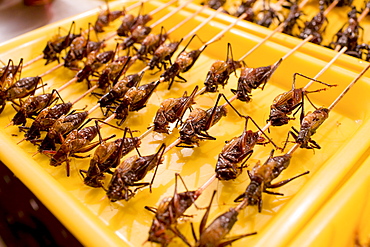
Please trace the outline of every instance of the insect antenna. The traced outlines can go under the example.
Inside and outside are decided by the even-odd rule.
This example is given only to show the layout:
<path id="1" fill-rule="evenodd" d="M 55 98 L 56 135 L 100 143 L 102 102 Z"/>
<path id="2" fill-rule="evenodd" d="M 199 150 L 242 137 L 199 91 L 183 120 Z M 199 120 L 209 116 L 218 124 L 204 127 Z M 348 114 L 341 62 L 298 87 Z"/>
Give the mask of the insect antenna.
<path id="1" fill-rule="evenodd" d="M 207 221 L 209 216 L 212 203 L 217 191 L 215 190 L 214 190 L 208 207 L 207 208 L 207 209 L 201 221 L 199 228 L 199 235 L 201 236 L 206 227 Z"/>

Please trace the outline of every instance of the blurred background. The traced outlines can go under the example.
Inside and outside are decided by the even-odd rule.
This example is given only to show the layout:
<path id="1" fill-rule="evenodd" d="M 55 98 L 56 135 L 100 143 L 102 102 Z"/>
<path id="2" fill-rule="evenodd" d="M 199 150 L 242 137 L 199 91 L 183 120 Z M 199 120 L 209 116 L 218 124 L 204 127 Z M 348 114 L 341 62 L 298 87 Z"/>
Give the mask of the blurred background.
<path id="1" fill-rule="evenodd" d="M 82 246 L 78 241 L 28 189 L 20 180 L 16 178 L 12 172 L 0 161 L 0 247 L 13 247 L 25 246 L 29 247 L 48 246 Z M 0 43 L 4 42 L 23 34 L 43 26 L 80 13 L 105 5 L 105 0 L 0 0 Z"/>
<path id="2" fill-rule="evenodd" d="M 28 0 L 0 0 L 0 43 L 40 27 L 77 14 L 105 5 L 105 0 Z"/>

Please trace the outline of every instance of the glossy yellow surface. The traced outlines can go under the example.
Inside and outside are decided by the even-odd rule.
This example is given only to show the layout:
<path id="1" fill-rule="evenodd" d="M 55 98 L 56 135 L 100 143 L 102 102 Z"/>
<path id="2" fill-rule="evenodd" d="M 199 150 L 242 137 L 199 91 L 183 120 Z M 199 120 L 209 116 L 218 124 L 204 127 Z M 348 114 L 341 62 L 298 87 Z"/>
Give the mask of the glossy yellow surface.
<path id="1" fill-rule="evenodd" d="M 36 151 L 36 147 L 26 142 L 16 145 L 24 136 L 15 126 L 4 129 L 15 113 L 9 102 L 0 118 L 1 138 L 0 158 L 40 199 L 85 246 L 115 246 L 122 245 L 141 246 L 146 240 L 153 215 L 145 210 L 143 206 L 157 206 L 160 200 L 173 194 L 175 172 L 180 173 L 189 189 L 197 189 L 213 175 L 218 154 L 226 141 L 241 134 L 244 128 L 244 121 L 230 110 L 228 116 L 210 129 L 209 134 L 216 137 L 216 141 L 202 142 L 198 148 L 191 149 L 175 148 L 167 153 L 154 181 L 152 194 L 146 187 L 128 202 L 110 203 L 102 189 L 95 189 L 85 186 L 78 170 L 87 168 L 90 160 L 73 158 L 71 162 L 71 177 L 66 177 L 65 165 L 51 168 L 48 157 L 42 155 L 32 156 Z M 370 88 L 370 80 L 368 72 L 335 108 L 327 121 L 318 131 L 314 138 L 321 146 L 322 150 L 299 150 L 295 152 L 289 168 L 283 172 L 279 180 L 286 179 L 309 170 L 309 174 L 275 190 L 284 194 L 284 196 L 263 195 L 263 213 L 258 213 L 256 207 L 249 207 L 240 214 L 239 220 L 229 235 L 258 231 L 257 235 L 236 242 L 233 246 L 285 246 L 295 240 L 300 230 L 304 228 L 328 201 L 362 164 L 365 157 L 369 154 L 370 102 L 368 95 Z M 271 32 L 254 24 L 243 21 L 239 23 L 220 40 L 206 48 L 193 69 L 183 75 L 189 81 L 185 83 L 175 82 L 171 90 L 167 91 L 167 84 L 160 85 L 150 99 L 146 108 L 130 114 L 124 125 L 142 133 L 149 127 L 160 103 L 166 98 L 182 96 L 185 90 L 189 92 L 197 85 L 201 87 L 211 64 L 217 59 L 226 59 L 227 42 L 231 42 L 235 59 L 239 58 Z M 243 114 L 252 116 L 262 128 L 269 114 L 269 107 L 276 96 L 291 88 L 293 75 L 296 71 L 312 78 L 335 56 L 336 52 L 313 44 L 306 44 L 281 64 L 264 90 L 254 90 L 252 103 L 233 102 L 234 106 Z M 72 20 L 76 21 L 77 27 L 86 29 L 88 22 L 94 22 L 99 10 L 88 12 L 34 31 L 0 45 L 0 59 L 5 62 L 10 58 L 17 62 L 22 56 L 26 62 L 42 53 L 47 40 L 55 34 L 60 25 L 67 31 Z M 339 86 L 310 96 L 316 106 L 328 106 L 368 63 L 343 54 L 319 79 Z M 233 182 L 214 182 L 197 201 L 198 207 L 206 207 L 214 188 L 218 191 L 211 210 L 210 220 L 237 204 L 232 201 L 244 191 L 249 182 L 246 171 Z M 249 67 L 258 67 L 273 64 L 298 44 L 300 40 L 282 34 L 278 34 L 244 60 Z M 220 14 L 198 32 L 200 40 L 208 41 L 236 19 Z M 151 134 L 144 139 L 140 149 L 142 156 L 154 153 L 162 142 L 168 145 L 178 137 L 178 130 L 169 135 Z M 48 85 L 43 89 L 47 92 L 62 85 L 74 76 L 74 72 L 61 68 L 42 79 Z M 206 10 L 170 35 L 170 40 L 178 40 L 206 19 L 214 11 Z M 287 126 L 270 128 L 271 137 L 278 145 L 282 145 L 291 126 L 299 126 L 298 118 Z M 198 4 L 191 4 L 162 24 L 167 30 L 199 8 Z M 75 99 L 87 89 L 86 83 L 75 83 L 60 93 L 65 101 Z M 257 146 L 248 164 L 251 168 L 259 158 L 262 162 L 268 157 L 273 145 Z M 45 66 L 39 61 L 22 71 L 22 77 L 40 74 L 53 67 L 55 63 Z M 197 98 L 195 107 L 210 108 L 215 104 L 216 94 L 205 94 Z M 88 96 L 74 106 L 75 109 L 90 108 L 96 104 L 95 96 Z M 231 88 L 236 88 L 237 77 L 232 75 L 227 86 L 219 91 L 232 98 Z M 179 223 L 179 229 L 193 242 L 189 222 Z M 204 212 L 191 208 L 186 214 L 193 214 L 196 228 Z M 104 127 L 101 135 L 107 136 L 113 133 L 122 137 L 122 131 Z M 162 4 L 157 0 L 145 4 L 145 12 L 149 12 Z M 160 74 L 146 73 L 143 79 L 144 84 L 157 79 Z M 119 1 L 111 3 L 111 9 L 120 9 L 131 4 Z M 127 73 L 135 73 L 144 67 L 144 63 L 138 62 Z M 175 8 L 170 7 L 154 15 L 154 21 Z M 197 49 L 203 44 L 195 38 L 188 48 Z M 306 79 L 299 78 L 296 85 L 301 88 L 307 83 Z M 106 50 L 115 48 L 115 41 L 109 40 Z M 114 30 L 120 23 L 114 22 L 107 32 Z M 98 109 L 91 117 L 102 117 Z M 172 246 L 183 244 L 177 238 Z M 306 111 L 314 109 L 306 103 Z M 144 180 L 151 181 L 152 172 Z M 310 90 L 323 87 L 314 85 Z M 256 130 L 255 126 L 249 125 L 249 129 Z M 160 32 L 158 25 L 153 32 Z M 185 190 L 181 184 L 179 191 Z M 138 13 L 136 8 L 132 13 Z"/>

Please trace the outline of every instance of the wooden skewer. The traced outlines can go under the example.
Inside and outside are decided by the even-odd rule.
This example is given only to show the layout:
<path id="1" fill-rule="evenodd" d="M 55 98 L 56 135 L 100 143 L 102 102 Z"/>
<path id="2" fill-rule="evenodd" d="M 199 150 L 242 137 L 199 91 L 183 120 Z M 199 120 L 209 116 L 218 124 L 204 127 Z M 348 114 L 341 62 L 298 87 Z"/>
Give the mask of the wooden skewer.
<path id="1" fill-rule="evenodd" d="M 228 31 L 238 23 L 239 21 L 244 19 L 247 15 L 248 14 L 244 13 L 228 26 L 223 30 L 215 36 L 210 40 L 203 45 L 200 49 L 200 50 L 204 50 L 208 45 L 218 40 Z"/>
<path id="2" fill-rule="evenodd" d="M 332 60 L 327 64 L 326 65 L 313 79 L 317 79 L 320 76 L 335 62 L 339 57 L 340 56 L 347 50 L 347 47 L 343 47 L 340 52 L 338 52 Z M 302 91 L 304 91 L 302 92 L 306 91 L 314 82 L 312 79 L 303 89 Z"/>
<path id="3" fill-rule="evenodd" d="M 339 0 L 336 0 L 332 2 L 324 12 L 324 16 L 328 16 L 327 15 L 339 2 Z"/>
<path id="4" fill-rule="evenodd" d="M 188 1 L 187 1 L 170 12 L 166 15 L 161 18 L 154 23 L 150 25 L 150 28 L 153 28 L 161 23 L 170 17 L 175 14 L 182 9 L 195 0 L 190 0 Z"/>
<path id="5" fill-rule="evenodd" d="M 176 2 L 179 0 L 172 0 L 170 1 L 165 4 L 164 4 L 150 12 L 149 12 L 148 16 L 149 15 L 151 16 L 154 15 L 164 9 Z"/>
<path id="6" fill-rule="evenodd" d="M 43 73 L 39 75 L 39 77 L 43 77 L 51 73 L 61 67 L 64 66 L 64 63 L 62 63 L 58 64 L 58 65 Z"/>
<path id="7" fill-rule="evenodd" d="M 202 7 L 191 15 L 189 16 L 185 19 L 180 22 L 175 26 L 168 31 L 167 34 L 169 34 L 176 30 L 184 24 L 195 17 L 196 16 L 201 12 L 203 11 L 206 6 L 202 6 Z"/>
<path id="8" fill-rule="evenodd" d="M 368 15 L 370 10 L 369 8 L 370 7 L 366 7 L 359 17 L 358 18 L 358 22 L 361 22 L 363 19 L 364 18 Z M 366 5 L 369 6 L 370 4 L 368 4 Z"/>
<path id="9" fill-rule="evenodd" d="M 219 8 L 211 15 L 199 25 L 189 33 L 188 34 L 184 36 L 183 40 L 185 40 L 191 37 L 200 29 L 204 26 L 210 21 L 219 13 L 221 12 L 222 8 L 221 6 L 220 8 Z"/>

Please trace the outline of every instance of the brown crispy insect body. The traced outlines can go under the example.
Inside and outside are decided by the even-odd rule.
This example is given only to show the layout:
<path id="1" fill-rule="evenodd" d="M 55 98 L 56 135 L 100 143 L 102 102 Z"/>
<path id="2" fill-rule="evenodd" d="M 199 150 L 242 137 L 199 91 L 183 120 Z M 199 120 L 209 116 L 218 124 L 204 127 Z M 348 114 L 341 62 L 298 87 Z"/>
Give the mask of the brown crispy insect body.
<path id="1" fill-rule="evenodd" d="M 294 36 L 295 33 L 293 32 L 296 30 L 296 26 L 299 30 L 300 27 L 298 23 L 298 21 L 303 14 L 303 12 L 299 10 L 299 7 L 297 3 L 293 3 L 291 7 L 290 6 L 290 11 L 287 17 L 284 21 L 283 29 L 282 33 L 283 33 Z"/>
<path id="2" fill-rule="evenodd" d="M 228 48 L 227 57 L 226 61 L 223 61 L 219 60 L 213 63 L 210 70 L 208 72 L 204 83 L 206 88 L 205 92 L 216 92 L 220 84 L 223 88 L 227 83 L 231 73 L 236 71 L 235 70 L 242 67 L 242 61 L 236 61 L 232 59 L 231 45 L 232 44 L 228 43 Z"/>
<path id="3" fill-rule="evenodd" d="M 242 171 L 244 165 L 240 166 L 240 164 L 245 162 L 250 156 L 253 152 L 253 149 L 256 144 L 264 144 L 265 140 L 258 132 L 254 132 L 250 130 L 245 130 L 241 135 L 232 139 L 226 143 L 218 157 L 218 159 L 215 170 L 217 178 L 221 180 L 228 180 L 235 179 Z"/>
<path id="4" fill-rule="evenodd" d="M 287 124 L 289 120 L 294 119 L 287 116 L 288 115 L 292 113 L 295 109 L 301 105 L 301 102 L 303 98 L 303 93 L 302 88 L 298 88 L 300 89 L 294 89 L 292 90 L 279 95 L 273 100 L 273 103 L 270 110 L 270 115 L 268 120 L 266 121 L 271 121 L 272 126 L 279 126 Z"/>
<path id="5" fill-rule="evenodd" d="M 115 168 L 119 164 L 120 158 L 124 156 L 134 149 L 140 145 L 140 139 L 136 137 L 131 138 L 120 138 L 110 142 L 104 142 L 99 145 L 96 149 L 90 163 L 89 167 L 87 171 L 80 170 L 80 174 L 85 173 L 84 179 L 84 183 L 89 186 L 97 188 L 102 186 L 103 180 L 105 176 L 104 173 L 108 171 L 111 168 Z"/>
<path id="6" fill-rule="evenodd" d="M 146 206 L 146 209 L 155 213 L 155 216 L 150 227 L 148 241 L 158 243 L 163 246 L 167 246 L 172 240 L 176 235 L 183 239 L 184 239 L 180 232 L 177 230 L 176 226 L 178 219 L 185 216 L 184 214 L 187 209 L 197 200 L 201 193 L 200 191 L 190 191 L 186 190 L 185 192 L 177 193 L 177 186 L 178 176 L 182 180 L 179 174 L 176 174 L 175 181 L 175 188 L 173 196 L 164 198 L 160 203 L 156 210 Z"/>
<path id="7" fill-rule="evenodd" d="M 32 95 L 28 97 L 18 110 L 14 117 L 13 117 L 12 121 L 14 125 L 25 125 L 27 121 L 27 118 L 29 118 L 33 116 L 38 114 L 43 109 L 51 104 L 53 100 L 53 93 L 46 93 L 48 94 L 37 95 L 39 96 L 34 96 Z"/>
<path id="8" fill-rule="evenodd" d="M 311 136 L 315 134 L 317 129 L 321 126 L 324 121 L 328 118 L 329 114 L 329 110 L 326 108 L 320 108 L 313 111 L 315 112 L 310 112 L 303 118 L 301 123 L 300 130 L 298 133 L 298 135 L 295 139 L 296 143 L 300 144 L 300 147 L 310 149 L 314 148 L 318 148 L 319 149 L 320 147 L 316 142 L 311 139 Z"/>
<path id="9" fill-rule="evenodd" d="M 98 88 L 102 89 L 104 92 L 113 85 L 114 86 L 115 81 L 118 80 L 122 73 L 124 73 L 126 69 L 127 70 L 130 65 L 130 57 L 128 56 L 121 56 L 109 63 L 105 65 L 105 66 L 99 77 L 98 82 Z"/>
<path id="10" fill-rule="evenodd" d="M 132 32 L 131 35 L 124 39 L 124 40 L 120 45 L 121 49 L 123 50 L 127 49 L 131 47 L 136 43 L 141 43 L 148 35 L 151 31 L 151 28 L 147 26 L 142 25 L 138 25 Z"/>
<path id="11" fill-rule="evenodd" d="M 221 105 L 216 107 L 205 110 L 197 108 L 192 111 L 187 119 L 181 127 L 180 132 L 180 138 L 181 142 L 178 146 L 184 144 L 188 147 L 193 147 L 199 145 L 199 141 L 207 139 L 211 140 L 215 140 L 215 138 L 207 134 L 208 129 L 215 124 L 224 116 L 227 114 L 227 110 L 225 106 Z"/>
<path id="12" fill-rule="evenodd" d="M 94 25 L 94 30 L 99 33 L 102 32 L 104 32 L 104 27 L 108 26 L 110 22 L 112 22 L 125 14 L 125 12 L 123 11 L 114 11 L 110 12 L 109 8 L 104 11 L 101 11 L 101 13 L 99 13 L 99 15 Z"/>
<path id="13" fill-rule="evenodd" d="M 118 200 L 125 200 L 127 201 L 132 198 L 135 194 L 137 189 L 150 185 L 152 183 L 142 182 L 138 182 L 145 177 L 148 172 L 156 167 L 163 162 L 162 158 L 163 152 L 165 145 L 162 145 L 158 152 L 156 154 L 145 156 L 140 157 L 136 155 L 130 157 L 124 160 L 116 169 L 111 179 L 109 186 L 107 190 L 107 195 L 110 201 L 114 202 Z M 137 187 L 134 191 L 129 188 L 131 187 Z"/>
<path id="14" fill-rule="evenodd" d="M 41 80 L 41 77 L 35 76 L 37 77 L 28 77 L 22 78 L 13 84 L 7 89 L 6 94 L 6 100 L 11 101 L 15 99 L 23 98 L 29 95 L 33 94 L 36 89 L 38 84 Z"/>
<path id="15" fill-rule="evenodd" d="M 195 63 L 204 49 L 206 48 L 204 46 L 204 48 L 197 50 L 193 50 L 189 52 L 187 52 L 184 50 L 180 53 L 176 59 L 176 61 L 160 76 L 162 77 L 164 82 L 168 81 L 169 83 L 168 89 L 170 89 L 175 79 L 176 76 L 185 82 L 187 80 L 179 75 L 181 73 L 187 72 Z"/>
<path id="16" fill-rule="evenodd" d="M 19 64 L 18 66 L 14 65 L 12 60 L 10 58 L 7 65 L 0 68 L 0 114 L 4 110 L 7 100 L 12 100 L 15 98 L 13 97 L 9 97 L 9 92 L 10 94 L 9 88 L 15 87 L 13 86 L 16 76 L 21 73 L 20 72 L 23 63 L 23 59 L 21 59 Z M 31 89 L 30 93 L 34 92 Z M 37 85 L 33 87 L 37 87 Z M 21 86 L 20 83 L 19 86 Z"/>
<path id="17" fill-rule="evenodd" d="M 267 82 L 271 77 L 282 61 L 281 58 L 276 64 L 268 66 L 255 68 L 243 68 L 239 77 L 238 82 L 237 89 L 232 89 L 231 91 L 238 96 L 237 97 L 240 101 L 249 102 L 251 99 L 251 93 L 253 89 L 257 89 L 259 87 L 263 89 Z"/>
<path id="18" fill-rule="evenodd" d="M 162 33 L 158 34 L 150 34 L 142 41 L 141 46 L 137 52 L 137 55 L 139 59 L 143 59 L 147 57 L 148 54 L 154 54 L 154 53 L 157 49 L 161 45 L 165 42 L 168 37 L 169 36 L 165 33 L 160 32 Z"/>
<path id="19" fill-rule="evenodd" d="M 67 115 L 64 115 L 57 119 L 51 127 L 50 127 L 48 132 L 46 136 L 42 142 L 39 148 L 40 151 L 49 150 L 55 150 L 56 148 L 55 144 L 57 143 L 61 143 L 62 139 L 60 138 L 64 135 L 77 128 L 84 122 L 88 115 L 88 111 L 82 111 L 84 112 L 79 112 Z"/>
<path id="20" fill-rule="evenodd" d="M 324 14 L 324 11 L 320 11 L 318 14 L 313 17 L 311 21 L 307 22 L 305 22 L 305 26 L 303 30 L 298 37 L 302 39 L 306 39 L 308 36 L 313 35 L 313 38 L 309 41 L 316 44 L 321 44 L 322 40 L 323 40 L 322 33 L 324 32 L 325 28 L 322 29 L 324 30 L 321 30 L 324 24 L 328 22 L 328 21 Z"/>
<path id="21" fill-rule="evenodd" d="M 77 80 L 77 82 L 80 82 L 84 80 L 88 80 L 89 76 L 93 74 L 102 66 L 107 63 L 111 60 L 113 59 L 115 52 L 113 51 L 107 51 L 99 53 L 96 50 L 91 52 L 87 55 L 87 62 L 86 62 L 84 67 L 76 74 Z"/>
<path id="22" fill-rule="evenodd" d="M 178 48 L 182 40 L 178 42 L 164 43 L 159 46 L 154 52 L 152 59 L 149 61 L 148 65 L 150 70 L 152 70 L 156 67 L 161 70 L 161 64 L 166 70 L 166 65 L 167 65 L 166 61 L 170 61 L 170 60 L 172 56 Z"/>
<path id="23" fill-rule="evenodd" d="M 154 91 L 155 88 L 159 85 L 159 81 L 155 81 L 150 83 L 142 85 L 138 87 L 132 87 L 128 90 L 123 98 L 121 103 L 116 107 L 114 112 L 115 116 L 116 119 L 120 119 L 119 125 L 120 125 L 124 122 L 128 115 L 129 110 L 130 111 L 137 111 L 145 107 L 147 102 Z"/>
<path id="24" fill-rule="evenodd" d="M 46 61 L 45 65 L 46 65 L 54 61 L 58 61 L 59 63 L 59 57 L 60 53 L 71 45 L 74 39 L 79 37 L 82 35 L 80 34 L 76 34 L 72 33 L 72 29 L 73 29 L 75 24 L 76 23 L 72 22 L 70 29 L 67 35 L 65 36 L 55 35 L 52 39 L 48 41 L 43 51 L 43 57 Z"/>
<path id="25" fill-rule="evenodd" d="M 236 223 L 239 212 L 236 208 L 231 208 L 226 212 L 222 214 L 217 217 L 206 227 L 206 225 L 210 210 L 213 199 L 216 193 L 214 192 L 211 200 L 206 212 L 203 217 L 199 229 L 199 240 L 195 235 L 193 230 L 193 235 L 196 241 L 195 246 L 200 247 L 218 247 L 230 245 L 233 242 L 245 237 L 256 234 L 254 231 L 254 233 L 244 234 L 227 238 L 225 238 L 235 224 Z"/>
<path id="26" fill-rule="evenodd" d="M 265 163 L 261 165 L 259 160 L 256 165 L 248 173 L 251 181 L 247 188 L 245 192 L 237 197 L 234 201 L 237 202 L 244 200 L 248 200 L 248 205 L 257 205 L 260 213 L 262 209 L 262 192 L 277 195 L 281 195 L 283 194 L 273 192 L 266 190 L 269 188 L 276 188 L 284 185 L 292 180 L 308 173 L 308 172 L 303 173 L 295 177 L 285 180 L 279 182 L 275 184 L 271 184 L 272 181 L 280 175 L 282 171 L 286 169 L 289 165 L 292 156 L 290 154 L 286 154 L 279 156 L 273 156 L 274 150 L 272 150 L 271 154 Z"/>
<path id="27" fill-rule="evenodd" d="M 253 22 L 255 16 L 254 12 L 253 7 L 256 1 L 257 0 L 245 0 L 247 1 L 242 1 L 238 7 L 233 15 L 237 17 L 240 17 L 242 14 L 247 13 L 247 16 L 243 19 L 247 21 Z"/>
<path id="28" fill-rule="evenodd" d="M 356 50 L 356 46 L 358 45 L 358 40 L 360 36 L 360 29 L 363 29 L 359 24 L 357 17 L 357 11 L 355 7 L 353 7 L 353 9 L 349 12 L 348 16 L 349 18 L 348 23 L 346 27 L 344 26 L 337 32 L 336 37 L 336 41 L 332 42 L 330 45 L 335 47 L 338 46 L 341 48 L 343 47 L 347 47 L 348 51 L 352 51 Z"/>
<path id="29" fill-rule="evenodd" d="M 67 162 L 68 158 L 74 154 L 79 152 L 83 152 L 85 147 L 90 144 L 90 143 L 97 135 L 100 127 L 94 126 L 90 126 L 77 130 L 72 130 L 67 136 L 62 144 L 56 152 L 52 157 L 50 163 L 51 166 L 60 166 L 63 162 Z"/>
<path id="30" fill-rule="evenodd" d="M 118 100 L 124 97 L 127 92 L 130 88 L 135 86 L 141 81 L 142 77 L 142 75 L 137 74 L 134 74 L 126 76 L 123 79 L 118 81 L 109 91 L 109 92 L 104 95 L 99 99 L 98 103 L 99 103 L 101 107 L 106 107 L 114 103 Z"/>
<path id="31" fill-rule="evenodd" d="M 292 89 L 279 95 L 274 99 L 272 104 L 270 108 L 270 113 L 269 117 L 267 121 L 270 121 L 272 126 L 279 126 L 287 124 L 289 120 L 295 119 L 288 116 L 296 109 L 301 106 L 303 112 L 303 97 L 310 93 L 318 92 L 326 90 L 326 88 L 319 89 L 314 91 L 307 91 L 303 88 L 295 88 L 295 79 L 298 74 L 303 77 L 322 84 L 328 87 L 333 87 L 337 85 L 331 85 L 306 76 L 298 73 L 294 73 L 293 80 Z M 303 118 L 303 114 L 301 114 L 301 118 Z"/>
<path id="32" fill-rule="evenodd" d="M 194 102 L 194 98 L 198 88 L 197 86 L 189 97 L 184 94 L 184 96 L 179 98 L 170 98 L 165 100 L 161 103 L 160 107 L 157 112 L 154 121 L 154 131 L 161 133 L 168 133 L 168 128 L 170 123 L 174 123 L 176 121 L 181 121 L 182 118 L 185 112 Z"/>
<path id="33" fill-rule="evenodd" d="M 43 109 L 37 116 L 27 132 L 26 131 L 25 136 L 26 140 L 34 140 L 40 138 L 41 134 L 40 131 L 47 131 L 54 124 L 57 119 L 66 114 L 70 111 L 72 107 L 72 103 L 68 102 L 67 103 L 63 103 L 57 104 L 54 106 Z"/>
<path id="34" fill-rule="evenodd" d="M 238 213 L 234 208 L 230 208 L 227 212 L 220 215 L 208 226 L 204 230 L 200 236 L 200 238 L 196 246 L 201 247 L 205 247 L 218 246 L 222 243 L 226 236 L 230 231 L 236 222 L 237 220 Z"/>

